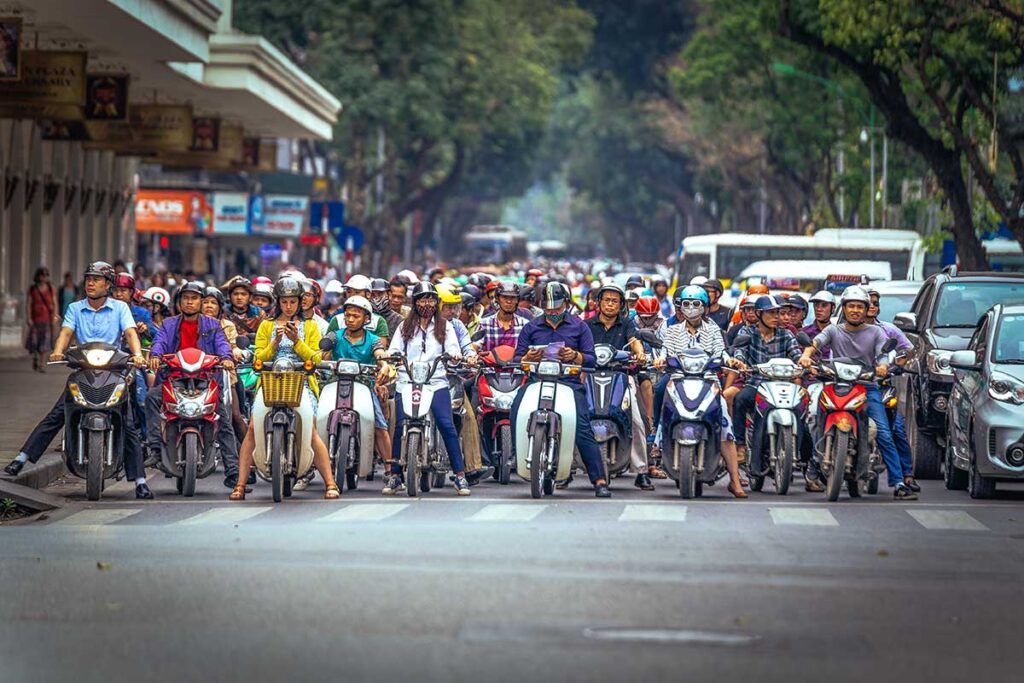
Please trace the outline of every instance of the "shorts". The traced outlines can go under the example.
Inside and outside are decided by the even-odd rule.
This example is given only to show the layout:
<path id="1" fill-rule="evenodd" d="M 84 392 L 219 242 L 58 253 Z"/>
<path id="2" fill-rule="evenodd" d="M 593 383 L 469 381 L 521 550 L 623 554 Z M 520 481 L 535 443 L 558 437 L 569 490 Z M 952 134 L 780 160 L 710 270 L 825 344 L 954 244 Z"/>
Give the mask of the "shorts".
<path id="1" fill-rule="evenodd" d="M 388 429 L 388 424 L 385 418 L 380 401 L 375 391 L 371 388 L 371 394 L 374 407 L 374 412 L 375 428 L 380 429 Z"/>

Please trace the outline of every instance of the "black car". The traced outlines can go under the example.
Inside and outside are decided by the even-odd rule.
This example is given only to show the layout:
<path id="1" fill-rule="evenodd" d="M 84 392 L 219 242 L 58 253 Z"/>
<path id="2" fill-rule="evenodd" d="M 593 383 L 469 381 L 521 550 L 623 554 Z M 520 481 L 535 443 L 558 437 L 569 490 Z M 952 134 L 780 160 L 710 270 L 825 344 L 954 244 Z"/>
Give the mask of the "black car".
<path id="1" fill-rule="evenodd" d="M 903 379 L 900 398 L 907 428 L 907 433 L 914 459 L 914 475 L 922 479 L 940 478 L 945 445 L 946 416 L 954 378 L 949 359 L 955 351 L 966 349 L 980 318 L 995 304 L 1024 301 L 1024 274 L 988 272 L 959 272 L 956 266 L 951 266 L 927 279 L 914 301 L 910 312 L 897 314 L 893 323 L 906 333 L 915 348 L 908 367 L 914 372 Z"/>

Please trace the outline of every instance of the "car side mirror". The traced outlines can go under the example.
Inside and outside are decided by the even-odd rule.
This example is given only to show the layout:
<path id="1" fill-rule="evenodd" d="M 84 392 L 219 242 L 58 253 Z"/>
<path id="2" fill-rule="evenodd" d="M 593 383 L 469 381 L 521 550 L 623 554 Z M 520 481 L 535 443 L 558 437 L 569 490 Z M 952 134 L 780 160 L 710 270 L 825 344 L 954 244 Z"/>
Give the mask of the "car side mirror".
<path id="1" fill-rule="evenodd" d="M 967 350 L 955 351 L 951 356 L 949 363 L 951 368 L 961 370 L 976 371 L 980 369 L 980 365 L 976 361 L 976 356 L 974 351 Z"/>
<path id="2" fill-rule="evenodd" d="M 241 349 L 246 350 L 251 346 L 251 339 L 247 336 L 238 336 L 236 339 L 236 344 L 237 348 Z"/>
<path id="3" fill-rule="evenodd" d="M 638 336 L 641 341 L 645 342 L 654 348 L 658 349 L 663 348 L 663 341 L 660 339 L 655 331 L 648 329 L 641 330 L 638 330 Z"/>
<path id="4" fill-rule="evenodd" d="M 906 333 L 918 333 L 916 313 L 908 312 L 903 312 L 895 315 L 894 318 L 893 323 L 897 328 Z"/>

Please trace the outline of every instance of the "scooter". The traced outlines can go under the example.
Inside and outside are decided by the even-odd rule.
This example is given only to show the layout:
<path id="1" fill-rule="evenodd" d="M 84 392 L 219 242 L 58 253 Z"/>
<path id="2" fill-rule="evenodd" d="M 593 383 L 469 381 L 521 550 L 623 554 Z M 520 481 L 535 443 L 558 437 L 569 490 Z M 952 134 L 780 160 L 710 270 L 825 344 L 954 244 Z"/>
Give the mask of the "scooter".
<path id="1" fill-rule="evenodd" d="M 755 403 L 756 416 L 752 415 L 744 427 L 747 431 L 746 441 L 751 447 L 751 463 L 760 462 L 763 468 L 756 470 L 751 466 L 748 474 L 751 491 L 761 491 L 766 477 L 771 477 L 777 495 L 787 495 L 790 486 L 794 469 L 799 461 L 800 439 L 804 437 L 805 417 L 810 400 L 808 391 L 795 382 L 803 375 L 804 370 L 787 358 L 776 358 L 753 367 L 752 372 L 765 379 L 758 387 Z M 759 425 L 758 430 L 753 429 L 755 424 Z"/>
<path id="2" fill-rule="evenodd" d="M 574 391 L 564 380 L 579 377 L 582 369 L 579 365 L 567 364 L 554 360 L 545 360 L 534 363 L 524 361 L 521 367 L 538 380 L 524 387 L 517 417 L 515 434 L 517 469 L 518 475 L 530 482 L 532 497 L 536 499 L 553 494 L 555 482 L 567 479 L 571 475 L 577 421 Z"/>
<path id="3" fill-rule="evenodd" d="M 398 381 L 396 401 L 401 401 L 404 417 L 401 439 L 400 461 L 407 486 L 407 492 L 410 497 L 417 497 L 420 492 L 428 494 L 435 480 L 443 481 L 450 468 L 447 456 L 437 445 L 440 440 L 432 417 L 431 406 L 436 389 L 430 383 L 438 364 L 450 360 L 447 354 L 440 355 L 431 362 L 417 361 L 410 364 L 403 354 L 393 354 L 388 360 L 404 367 L 407 379 Z"/>
<path id="4" fill-rule="evenodd" d="M 510 411 L 516 396 L 526 382 L 526 375 L 519 364 L 513 362 L 515 350 L 512 346 L 500 346 L 479 355 L 482 365 L 477 382 L 477 387 L 480 403 L 480 427 L 490 451 L 490 462 L 495 468 L 494 478 L 502 485 L 509 485 L 514 459 L 513 440 Z"/>
<path id="5" fill-rule="evenodd" d="M 216 437 L 219 421 L 216 409 L 222 398 L 221 389 L 223 372 L 220 368 L 221 359 L 195 348 L 184 348 L 173 354 L 166 354 L 161 359 L 168 372 L 162 386 L 163 421 L 161 427 L 163 436 L 160 459 L 163 470 L 177 479 L 176 485 L 179 493 L 186 497 L 194 496 L 197 478 L 204 478 L 216 470 L 219 451 Z"/>
<path id="6" fill-rule="evenodd" d="M 636 369 L 632 353 L 615 349 L 609 345 L 595 345 L 596 368 L 585 375 L 585 387 L 592 428 L 600 450 L 605 470 L 604 475 L 607 481 L 625 471 L 629 466 L 633 438 L 631 397 L 629 389 L 629 373 Z M 578 460 L 574 464 L 583 470 L 582 461 Z"/>
<path id="7" fill-rule="evenodd" d="M 124 426 L 130 406 L 128 400 L 135 372 L 130 363 L 130 355 L 109 344 L 94 342 L 67 350 L 66 359 L 52 364 L 65 364 L 73 370 L 68 379 L 65 396 L 64 456 L 66 466 L 71 473 L 86 480 L 86 494 L 88 501 L 100 500 L 105 480 L 117 477 L 123 466 L 123 456 L 126 446 Z"/>
<path id="8" fill-rule="evenodd" d="M 322 441 L 327 445 L 336 481 L 344 482 L 349 490 L 357 489 L 359 480 L 367 478 L 373 468 L 375 439 L 374 430 L 375 413 L 371 386 L 359 379 L 376 377 L 377 366 L 346 360 L 321 362 L 318 367 L 334 380 L 324 384 L 321 389 L 316 420 L 317 431 Z M 321 341 L 321 351 L 333 348 L 333 340 L 325 339 Z"/>

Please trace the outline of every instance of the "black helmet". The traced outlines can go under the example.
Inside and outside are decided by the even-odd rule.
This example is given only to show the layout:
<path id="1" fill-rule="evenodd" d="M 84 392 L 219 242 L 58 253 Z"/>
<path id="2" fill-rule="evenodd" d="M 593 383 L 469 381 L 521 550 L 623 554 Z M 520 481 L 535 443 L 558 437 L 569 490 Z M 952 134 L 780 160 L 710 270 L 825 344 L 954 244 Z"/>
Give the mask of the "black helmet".
<path id="1" fill-rule="evenodd" d="M 489 275 L 485 273 L 476 273 L 478 281 L 478 285 L 482 290 L 486 291 L 487 286 L 491 283 L 494 278 Z"/>
<path id="2" fill-rule="evenodd" d="M 571 300 L 571 295 L 568 289 L 564 284 L 557 282 L 551 282 L 544 286 L 539 295 L 539 306 L 544 309 L 550 309 L 557 308 L 567 303 Z"/>
<path id="3" fill-rule="evenodd" d="M 279 300 L 283 297 L 295 297 L 300 298 L 303 292 L 303 288 L 295 278 L 286 276 L 281 278 L 275 283 L 273 291 L 275 299 Z"/>
<path id="4" fill-rule="evenodd" d="M 482 292 L 480 288 L 473 284 L 468 284 L 463 287 L 463 293 L 468 294 L 472 297 L 474 303 L 478 303 L 482 296 Z"/>
<path id="5" fill-rule="evenodd" d="M 174 308 L 179 310 L 179 303 L 181 298 L 185 292 L 193 292 L 199 295 L 200 299 L 205 296 L 206 284 L 200 281 L 188 281 L 176 290 L 174 297 Z"/>
<path id="6" fill-rule="evenodd" d="M 440 297 L 434 285 L 428 281 L 421 281 L 412 286 L 411 296 L 412 300 L 416 301 L 421 298 L 427 296 L 432 296 L 439 300 Z"/>
<path id="7" fill-rule="evenodd" d="M 463 291 L 460 295 L 462 303 L 464 307 L 472 308 L 477 302 L 472 295 L 467 292 Z"/>
<path id="8" fill-rule="evenodd" d="M 388 281 L 382 278 L 375 278 L 371 280 L 370 292 L 389 292 L 389 285 Z"/>
<path id="9" fill-rule="evenodd" d="M 625 286 L 627 288 L 636 286 L 637 287 L 644 287 L 644 281 L 642 276 L 634 274 L 628 277 L 626 281 Z"/>
<path id="10" fill-rule="evenodd" d="M 716 291 L 720 295 L 724 292 L 724 288 L 720 281 L 714 278 L 710 278 L 701 285 L 706 289 L 711 289 Z"/>
<path id="11" fill-rule="evenodd" d="M 243 288 L 251 294 L 253 293 L 253 286 L 250 280 L 243 276 L 237 276 L 228 282 L 224 290 L 229 296 L 236 288 Z"/>
<path id="12" fill-rule="evenodd" d="M 518 299 L 520 295 L 520 285 L 514 281 L 508 280 L 500 280 L 494 290 L 495 297 L 506 296 L 513 296 Z"/>
<path id="13" fill-rule="evenodd" d="M 115 276 L 114 268 L 108 263 L 104 261 L 96 261 L 88 265 L 83 275 L 83 279 L 89 276 L 99 276 L 105 278 L 109 283 L 113 284 Z"/>
<path id="14" fill-rule="evenodd" d="M 526 301 L 532 303 L 534 299 L 534 287 L 524 285 L 520 287 L 520 301 Z"/>
<path id="15" fill-rule="evenodd" d="M 223 309 L 225 305 L 225 300 L 224 295 L 219 288 L 212 286 L 207 286 L 204 291 L 203 298 L 212 297 L 216 299 L 221 309 Z"/>

